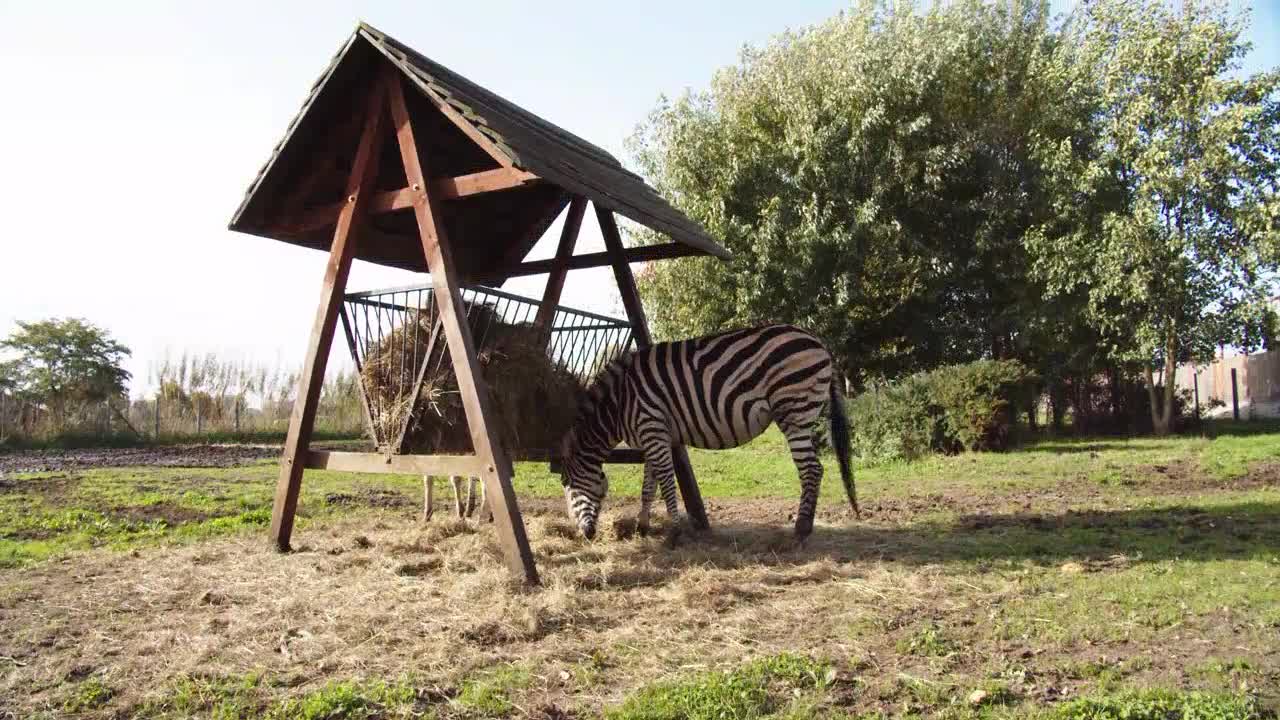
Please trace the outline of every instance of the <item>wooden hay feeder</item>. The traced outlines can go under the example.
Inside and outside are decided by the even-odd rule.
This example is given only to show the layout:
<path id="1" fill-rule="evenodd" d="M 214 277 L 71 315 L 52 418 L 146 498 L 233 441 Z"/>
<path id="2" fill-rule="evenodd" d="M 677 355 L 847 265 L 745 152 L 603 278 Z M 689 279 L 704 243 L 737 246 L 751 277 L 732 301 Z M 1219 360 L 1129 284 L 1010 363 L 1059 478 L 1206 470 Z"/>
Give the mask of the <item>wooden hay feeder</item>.
<path id="1" fill-rule="evenodd" d="M 559 308 L 558 303 L 568 270 L 611 265 L 627 312 L 628 341 L 595 349 L 596 356 L 652 342 L 629 263 L 693 255 L 729 256 L 725 250 L 608 153 L 459 76 L 366 24 L 359 25 L 314 85 L 301 110 L 247 192 L 230 225 L 230 229 L 329 252 L 329 258 L 283 454 L 270 531 L 278 549 L 288 550 L 304 468 L 482 478 L 508 566 L 528 583 L 537 583 L 537 572 L 511 484 L 513 455 L 554 459 L 550 448 L 506 447 L 500 436 L 469 316 L 476 308 L 505 299 L 524 308 L 526 323 L 546 336 L 548 357 L 556 359 L 556 332 L 564 332 L 559 313 L 590 319 L 587 313 Z M 403 434 L 393 421 L 380 430 L 369 405 L 371 430 L 383 453 L 313 452 L 308 448 L 327 359 L 340 316 L 356 360 L 363 362 L 361 338 L 373 325 L 360 326 L 356 311 L 389 298 L 382 310 L 430 327 L 425 341 L 444 345 L 425 354 L 421 362 L 447 357 L 471 442 L 466 454 L 398 455 Z M 353 258 L 431 275 L 431 285 L 414 288 L 415 304 L 393 302 L 396 291 L 344 295 Z M 677 447 L 677 478 L 691 520 L 702 528 L 708 525 L 686 453 Z M 614 212 L 671 237 L 672 243 L 626 249 L 622 244 Z M 605 252 L 575 255 L 573 246 L 590 200 L 607 246 Z M 513 277 L 548 274 L 547 288 L 539 302 L 490 290 Z M 567 207 L 565 227 L 553 260 L 524 261 L 533 246 Z M 416 379 L 423 367 L 412 359 L 398 377 Z M 588 342 L 569 343 L 581 356 L 590 354 Z M 636 460 L 635 454 L 620 453 L 614 460 Z"/>

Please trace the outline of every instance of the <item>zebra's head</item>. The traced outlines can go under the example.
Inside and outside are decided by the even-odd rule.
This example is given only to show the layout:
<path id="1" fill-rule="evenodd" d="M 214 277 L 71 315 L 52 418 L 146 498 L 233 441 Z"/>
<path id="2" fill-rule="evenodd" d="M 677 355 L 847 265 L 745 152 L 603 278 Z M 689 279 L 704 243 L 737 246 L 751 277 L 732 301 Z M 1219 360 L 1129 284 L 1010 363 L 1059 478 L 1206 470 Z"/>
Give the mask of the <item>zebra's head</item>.
<path id="1" fill-rule="evenodd" d="M 594 539 L 603 499 L 607 493 L 608 483 L 601 464 L 591 462 L 580 450 L 575 433 L 572 429 L 563 439 L 561 448 L 562 468 L 562 480 L 569 515 L 575 522 L 585 538 L 589 540 Z"/>

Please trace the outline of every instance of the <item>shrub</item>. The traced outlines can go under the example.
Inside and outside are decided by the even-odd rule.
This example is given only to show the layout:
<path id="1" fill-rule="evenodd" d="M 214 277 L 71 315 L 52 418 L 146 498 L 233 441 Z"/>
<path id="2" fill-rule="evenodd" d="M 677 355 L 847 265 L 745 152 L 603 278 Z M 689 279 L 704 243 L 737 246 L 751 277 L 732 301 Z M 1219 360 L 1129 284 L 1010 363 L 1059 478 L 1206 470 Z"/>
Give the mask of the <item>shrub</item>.
<path id="1" fill-rule="evenodd" d="M 1029 373 L 1019 361 L 979 361 L 961 365 L 947 366 L 930 373 L 930 385 L 934 401 L 942 407 L 946 441 L 955 444 L 958 448 L 943 448 L 974 450 L 1003 449 L 1008 445 L 1009 433 L 1015 421 L 1016 409 L 1026 404 Z"/>
<path id="2" fill-rule="evenodd" d="M 949 453 L 965 450 L 1003 449 L 1008 446 L 1017 408 L 1023 406 L 1029 396 L 1031 375 L 1018 361 L 979 361 L 912 375 L 888 386 L 871 389 L 850 402 L 853 447 L 864 461 L 911 460 L 935 451 Z"/>
<path id="3" fill-rule="evenodd" d="M 851 439 L 854 452 L 865 461 L 885 461 L 899 459 L 915 459 L 931 452 L 941 443 L 943 430 L 941 409 L 933 400 L 928 376 L 922 373 L 907 377 L 897 383 L 873 389 L 850 400 Z"/>

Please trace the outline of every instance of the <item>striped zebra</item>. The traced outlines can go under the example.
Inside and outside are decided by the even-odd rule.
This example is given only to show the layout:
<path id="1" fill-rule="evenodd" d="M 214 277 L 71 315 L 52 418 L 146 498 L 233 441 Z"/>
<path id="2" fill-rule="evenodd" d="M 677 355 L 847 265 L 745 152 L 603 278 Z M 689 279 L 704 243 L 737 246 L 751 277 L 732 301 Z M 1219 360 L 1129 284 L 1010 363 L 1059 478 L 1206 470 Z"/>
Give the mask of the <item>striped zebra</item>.
<path id="1" fill-rule="evenodd" d="M 824 404 L 830 404 L 831 437 L 848 499 L 856 514 L 858 508 L 849 457 L 849 431 L 840 385 L 831 355 L 815 336 L 792 325 L 771 325 L 680 341 L 656 344 L 624 356 L 606 367 L 588 392 L 572 428 L 562 442 L 562 480 L 569 512 L 586 538 L 593 539 L 608 483 L 603 471 L 604 458 L 621 442 L 643 450 L 645 462 L 641 509 L 636 522 L 641 533 L 648 531 L 650 509 L 657 485 L 674 525 L 681 523 L 675 487 L 672 445 L 677 443 L 710 450 L 737 447 L 760 435 L 774 421 L 786 436 L 801 482 L 801 498 L 794 531 L 801 541 L 811 533 L 823 470 L 811 434 Z"/>

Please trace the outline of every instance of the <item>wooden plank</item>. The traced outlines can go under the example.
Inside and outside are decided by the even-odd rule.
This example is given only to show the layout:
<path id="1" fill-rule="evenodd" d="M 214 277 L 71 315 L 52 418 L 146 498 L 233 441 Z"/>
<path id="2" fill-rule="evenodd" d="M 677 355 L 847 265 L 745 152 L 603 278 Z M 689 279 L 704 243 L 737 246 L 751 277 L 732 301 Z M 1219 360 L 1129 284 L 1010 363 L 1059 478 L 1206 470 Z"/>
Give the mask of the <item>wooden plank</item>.
<path id="1" fill-rule="evenodd" d="M 436 180 L 433 184 L 433 193 L 446 200 L 460 199 L 484 193 L 515 189 L 540 181 L 536 175 L 511 168 L 500 168 L 461 176 Z M 298 212 L 273 225 L 268 231 L 292 235 L 301 234 L 333 226 L 345 203 L 336 203 Z M 380 192 L 373 195 L 365 212 L 372 215 L 411 209 L 415 192 L 410 186 L 400 189 Z"/>
<path id="2" fill-rule="evenodd" d="M 434 476 L 459 475 L 470 477 L 483 475 L 485 463 L 473 455 L 386 455 L 374 453 L 322 451 L 309 451 L 306 456 L 306 468 L 347 472 L 428 475 Z"/>
<path id="3" fill-rule="evenodd" d="M 462 198 L 484 193 L 495 192 L 522 187 L 539 180 L 538 176 L 515 168 L 500 168 L 454 177 L 434 180 L 433 193 L 446 200 Z"/>
<path id="4" fill-rule="evenodd" d="M 488 404 L 488 391 L 481 373 L 465 312 L 451 246 L 440 211 L 439 198 L 427 190 L 426 177 L 401 85 L 401 74 L 389 68 L 382 81 L 390 97 L 391 111 L 408 183 L 423 188 L 414 198 L 414 210 L 428 267 L 432 277 L 436 303 L 450 353 L 471 436 L 473 449 L 484 465 L 477 474 L 485 482 L 487 497 L 495 517 L 497 534 L 509 567 L 529 584 L 538 584 L 538 575 L 511 481 L 513 468 L 490 421 L 495 416 Z"/>
<path id="5" fill-rule="evenodd" d="M 586 199 L 579 196 L 572 198 L 560 240 L 540 306 L 534 322 L 535 326 L 541 328 L 549 327 L 554 318 L 556 307 L 559 303 L 568 270 L 568 261 L 572 257 L 585 213 L 587 203 Z"/>
<path id="6" fill-rule="evenodd" d="M 680 243 L 666 243 L 660 245 L 644 246 L 624 249 L 623 256 L 626 263 L 643 262 L 681 257 L 706 255 L 706 253 L 694 247 Z M 495 272 L 494 277 L 508 278 L 550 273 L 557 266 L 557 258 L 524 262 Z M 606 251 L 571 256 L 564 264 L 566 270 L 572 270 L 613 265 L 613 255 Z"/>
<path id="7" fill-rule="evenodd" d="M 291 536 L 308 446 L 313 428 L 326 366 L 352 260 L 356 250 L 358 227 L 378 172 L 378 143 L 384 110 L 385 95 L 381 85 L 377 85 L 370 93 L 362 132 L 346 187 L 348 199 L 339 215 L 322 284 L 320 299 L 292 413 L 273 505 L 271 535 L 278 549 L 284 551 L 289 549 Z"/>
<path id="8" fill-rule="evenodd" d="M 619 231 L 612 211 L 595 204 L 596 214 L 608 253 L 614 258 L 613 269 L 625 309 L 632 326 L 633 335 L 639 348 L 643 348 L 652 344 L 652 338 L 639 294 L 622 243 Z M 677 482 L 688 514 L 695 528 L 705 530 L 709 528 L 709 523 L 688 455 L 687 450 L 683 445 L 677 444 L 672 447 Z"/>

